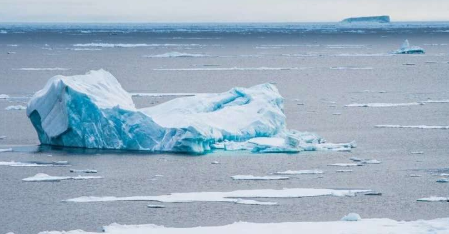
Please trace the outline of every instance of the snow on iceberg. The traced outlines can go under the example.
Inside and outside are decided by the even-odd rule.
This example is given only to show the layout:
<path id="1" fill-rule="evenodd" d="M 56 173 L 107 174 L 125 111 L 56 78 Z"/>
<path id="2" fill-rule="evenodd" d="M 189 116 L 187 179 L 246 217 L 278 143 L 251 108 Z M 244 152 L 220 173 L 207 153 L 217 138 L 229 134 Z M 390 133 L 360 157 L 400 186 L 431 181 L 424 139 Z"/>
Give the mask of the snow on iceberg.
<path id="1" fill-rule="evenodd" d="M 390 18 L 388 15 L 385 15 L 381 16 L 373 16 L 359 17 L 355 17 L 347 18 L 341 21 L 341 23 L 390 23 Z"/>
<path id="2" fill-rule="evenodd" d="M 324 196 L 331 196 L 342 197 L 349 196 L 351 197 L 357 194 L 371 192 L 371 190 L 347 190 L 325 189 L 301 188 L 285 188 L 280 190 L 272 189 L 246 190 L 239 190 L 227 192 L 201 192 L 179 193 L 173 193 L 165 195 L 151 196 L 114 197 L 110 196 L 100 197 L 90 196 L 86 196 L 69 199 L 64 201 L 69 202 L 83 203 L 90 202 L 101 202 L 124 201 L 156 201 L 164 203 L 179 203 L 202 202 L 227 202 L 239 204 L 260 205 L 276 205 L 276 202 L 265 202 L 252 200 L 248 200 L 252 198 L 298 198 Z"/>
<path id="3" fill-rule="evenodd" d="M 160 226 L 152 224 L 134 225 L 121 225 L 116 223 L 103 227 L 103 234 L 140 234 L 144 233 L 149 234 L 208 234 L 212 233 L 217 234 L 245 234 L 249 233 L 268 234 L 276 234 L 280 233 L 285 234 L 310 233 L 317 234 L 327 234 L 331 233 L 336 234 L 352 233 L 375 234 L 447 234 L 449 231 L 449 218 L 445 218 L 430 220 L 406 221 L 399 221 L 384 218 L 380 219 L 365 219 L 355 222 L 338 221 L 316 222 L 295 222 L 273 223 L 256 223 L 238 222 L 231 224 L 222 226 L 184 227 L 186 228 Z M 70 231 L 49 231 L 38 233 L 41 234 L 101 234 L 98 232 L 86 232 L 82 230 L 74 230 Z"/>
<path id="4" fill-rule="evenodd" d="M 401 48 L 393 52 L 395 54 L 424 54 L 425 52 L 423 48 L 416 46 L 410 46 L 410 45 L 408 40 L 405 40 L 402 45 Z"/>
<path id="5" fill-rule="evenodd" d="M 355 148 L 355 143 L 339 144 L 326 143 L 323 139 L 311 133 L 287 130 L 283 107 L 283 99 L 274 84 L 263 84 L 247 88 L 234 88 L 227 92 L 215 94 L 200 94 L 190 97 L 181 97 L 153 107 L 138 109 L 134 105 L 131 95 L 124 90 L 112 74 L 103 70 L 97 70 L 84 75 L 70 76 L 56 76 L 50 79 L 44 88 L 36 93 L 28 104 L 27 113 L 38 134 L 39 141 L 43 144 L 73 147 L 108 149 L 139 150 L 154 152 L 178 152 L 203 154 L 215 149 L 231 150 L 235 149 L 256 152 L 293 152 L 321 150 L 341 150 Z"/>

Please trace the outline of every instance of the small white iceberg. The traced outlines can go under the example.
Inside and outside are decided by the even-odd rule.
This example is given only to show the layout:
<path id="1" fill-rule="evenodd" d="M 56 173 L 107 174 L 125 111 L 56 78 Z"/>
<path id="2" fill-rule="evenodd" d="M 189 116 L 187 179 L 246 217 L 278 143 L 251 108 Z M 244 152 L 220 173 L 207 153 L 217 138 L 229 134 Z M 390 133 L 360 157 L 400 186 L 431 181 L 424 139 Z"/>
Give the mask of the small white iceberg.
<path id="1" fill-rule="evenodd" d="M 449 183 L 449 179 L 445 178 L 441 178 L 439 179 L 435 182 L 442 183 Z"/>
<path id="2" fill-rule="evenodd" d="M 104 177 L 96 176 L 78 176 L 74 177 L 64 176 L 51 176 L 47 174 L 41 173 L 39 173 L 34 176 L 22 179 L 22 181 L 29 182 L 58 182 L 64 180 L 81 180 L 96 179 L 100 179 Z"/>
<path id="3" fill-rule="evenodd" d="M 99 172 L 97 170 L 85 169 L 79 169 L 81 170 L 74 169 L 70 169 L 70 172 L 73 173 L 95 173 Z"/>
<path id="4" fill-rule="evenodd" d="M 349 213 L 349 214 L 345 216 L 340 220 L 343 221 L 360 221 L 361 219 L 360 215 L 356 213 Z"/>
<path id="5" fill-rule="evenodd" d="M 417 201 L 426 202 L 449 202 L 449 197 L 442 197 L 430 196 L 432 197 L 424 198 L 417 199 Z"/>
<path id="6" fill-rule="evenodd" d="M 311 174 L 322 174 L 325 172 L 321 170 L 312 169 L 314 170 L 299 170 L 293 171 L 295 170 L 289 170 L 285 171 L 277 172 L 274 174 L 281 175 L 294 175 Z"/>
<path id="7" fill-rule="evenodd" d="M 149 208 L 155 208 L 156 209 L 161 208 L 165 208 L 165 206 L 164 205 L 150 204 L 146 206 Z"/>
<path id="8" fill-rule="evenodd" d="M 10 98 L 9 95 L 4 94 L 0 94 L 0 99 L 9 99 Z"/>
<path id="9" fill-rule="evenodd" d="M 289 179 L 289 177 L 281 176 L 262 176 L 244 175 L 235 175 L 230 177 L 234 180 L 285 180 Z"/>
<path id="10" fill-rule="evenodd" d="M 14 150 L 11 148 L 0 148 L 0 153 L 5 152 L 11 152 Z M 2 139 L 4 139 L 3 137 Z"/>
<path id="11" fill-rule="evenodd" d="M 333 164 L 329 164 L 328 166 L 343 167 L 351 167 L 358 166 L 361 164 L 349 163 L 337 163 Z"/>
<path id="12" fill-rule="evenodd" d="M 67 163 L 59 162 L 19 162 L 11 161 L 7 162 L 3 161 L 5 162 L 0 162 L 0 166 L 22 167 L 64 167 L 71 166 Z"/>
<path id="13" fill-rule="evenodd" d="M 13 106 L 9 106 L 4 109 L 7 110 L 9 111 L 12 110 L 26 110 L 26 107 L 22 105 L 11 105 Z"/>
<path id="14" fill-rule="evenodd" d="M 425 52 L 423 48 L 416 46 L 410 46 L 410 45 L 408 40 L 405 40 L 402 45 L 401 48 L 393 52 L 395 54 L 424 54 Z"/>

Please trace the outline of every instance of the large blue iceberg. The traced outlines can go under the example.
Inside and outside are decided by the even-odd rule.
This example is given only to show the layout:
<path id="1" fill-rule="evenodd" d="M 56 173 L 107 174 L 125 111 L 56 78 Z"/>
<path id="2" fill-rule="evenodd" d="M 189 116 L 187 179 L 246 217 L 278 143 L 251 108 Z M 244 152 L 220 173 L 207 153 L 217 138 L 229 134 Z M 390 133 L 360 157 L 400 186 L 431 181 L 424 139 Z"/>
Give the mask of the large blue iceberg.
<path id="1" fill-rule="evenodd" d="M 152 152 L 177 152 L 202 154 L 215 150 L 245 150 L 262 153 L 277 152 L 285 152 L 294 153 L 306 150 L 349 150 L 354 147 L 354 143 L 340 144 L 325 143 L 323 139 L 311 133 L 288 130 L 286 126 L 286 118 L 283 112 L 283 99 L 274 84 L 262 84 L 247 88 L 233 88 L 227 92 L 215 94 L 201 94 L 190 97 L 181 97 L 153 107 L 138 109 L 134 105 L 131 95 L 125 91 L 115 77 L 106 70 L 91 71 L 84 75 L 70 76 L 56 76 L 50 79 L 44 88 L 36 93 L 28 104 L 27 114 L 36 130 L 41 143 L 48 145 L 102 149 L 140 150 Z"/>

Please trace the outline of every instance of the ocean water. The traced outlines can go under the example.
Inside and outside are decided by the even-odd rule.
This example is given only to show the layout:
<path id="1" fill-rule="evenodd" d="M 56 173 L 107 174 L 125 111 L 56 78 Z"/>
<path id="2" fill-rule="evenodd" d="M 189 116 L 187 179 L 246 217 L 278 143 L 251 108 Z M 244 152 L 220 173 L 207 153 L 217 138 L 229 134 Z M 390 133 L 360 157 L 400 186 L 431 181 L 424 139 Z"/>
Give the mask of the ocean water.
<path id="1" fill-rule="evenodd" d="M 0 149 L 11 148 L 15 151 L 0 153 L 0 161 L 37 162 L 68 161 L 72 167 L 0 167 L 0 232 L 31 233 L 47 230 L 74 230 L 101 231 L 101 226 L 116 222 L 122 224 L 154 224 L 175 227 L 222 225 L 238 222 L 334 221 L 353 211 L 365 218 L 390 218 L 400 220 L 432 219 L 449 216 L 449 203 L 424 203 L 415 201 L 421 197 L 449 196 L 449 184 L 437 183 L 441 173 L 449 173 L 449 130 L 375 128 L 376 124 L 449 126 L 449 103 L 430 103 L 391 107 L 344 107 L 353 103 L 408 103 L 449 99 L 449 23 L 403 23 L 387 25 L 347 26 L 332 24 L 274 24 L 128 25 L 1 25 L 0 44 L 0 94 L 8 94 L 10 99 L 0 99 L 0 137 Z M 356 140 L 358 147 L 351 152 L 309 152 L 297 154 L 253 154 L 245 152 L 217 152 L 203 156 L 52 148 L 39 145 L 36 133 L 23 110 L 5 110 L 8 106 L 25 105 L 31 95 L 43 87 L 49 78 L 57 74 L 74 75 L 101 68 L 110 71 L 127 91 L 134 93 L 201 93 L 222 92 L 236 86 L 249 86 L 266 82 L 274 82 L 285 99 L 288 128 L 314 132 L 334 143 Z M 259 199 L 279 202 L 279 206 L 257 206 L 215 202 L 166 204 L 164 209 L 147 209 L 148 202 L 68 203 L 62 200 L 83 196 L 117 196 L 158 195 L 177 192 L 225 191 L 266 188 L 305 188 L 370 189 L 381 192 L 383 196 L 323 197 L 280 199 Z M 41 173 L 58 176 L 71 175 L 69 169 L 96 169 L 103 180 L 65 181 L 53 183 L 27 183 L 20 180 Z M 325 172 L 320 175 L 298 175 L 282 181 L 237 181 L 230 178 L 234 175 L 268 175 L 277 171 L 319 169 Z M 390 55 L 406 40 L 427 50 L 425 55 Z M 350 157 L 381 160 L 381 164 L 350 168 L 329 167 L 334 163 L 351 163 Z M 151 106 L 175 98 L 171 96 L 133 97 L 139 107 Z M 342 169 L 353 169 L 352 173 L 336 173 Z M 420 150 L 424 154 L 411 154 Z M 410 177 L 413 173 L 422 177 Z"/>

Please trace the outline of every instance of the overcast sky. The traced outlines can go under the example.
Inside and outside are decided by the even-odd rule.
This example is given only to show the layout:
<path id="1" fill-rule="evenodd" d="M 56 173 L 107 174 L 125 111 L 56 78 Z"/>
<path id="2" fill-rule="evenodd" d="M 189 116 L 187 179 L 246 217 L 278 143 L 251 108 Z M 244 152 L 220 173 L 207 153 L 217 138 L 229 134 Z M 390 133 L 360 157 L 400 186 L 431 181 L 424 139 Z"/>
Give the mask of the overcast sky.
<path id="1" fill-rule="evenodd" d="M 414 21 L 449 20 L 449 0 L 0 0 L 0 22 L 323 22 L 338 21 L 345 17 L 372 15 L 390 15 L 393 21 Z"/>

